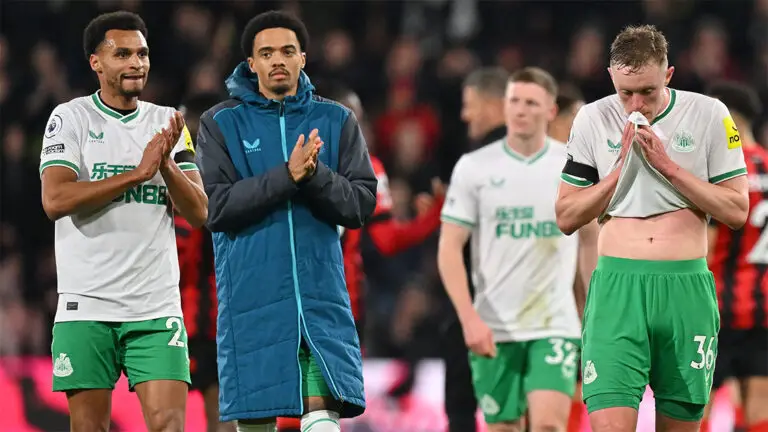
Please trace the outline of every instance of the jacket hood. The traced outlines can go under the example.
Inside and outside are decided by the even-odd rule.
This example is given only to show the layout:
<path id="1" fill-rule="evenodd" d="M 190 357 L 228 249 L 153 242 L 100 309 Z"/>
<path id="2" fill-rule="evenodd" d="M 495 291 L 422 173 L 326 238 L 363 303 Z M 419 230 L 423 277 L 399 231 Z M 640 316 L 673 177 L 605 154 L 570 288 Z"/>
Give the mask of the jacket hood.
<path id="1" fill-rule="evenodd" d="M 248 62 L 244 61 L 238 64 L 230 76 L 226 79 L 225 83 L 230 97 L 240 100 L 246 103 L 255 104 L 266 106 L 275 101 L 268 99 L 261 94 L 258 89 L 258 76 L 249 69 Z M 293 104 L 303 105 L 310 102 L 315 89 L 306 73 L 302 69 L 299 79 L 297 93 L 295 96 L 288 96 L 284 99 L 286 104 L 295 105 Z"/>

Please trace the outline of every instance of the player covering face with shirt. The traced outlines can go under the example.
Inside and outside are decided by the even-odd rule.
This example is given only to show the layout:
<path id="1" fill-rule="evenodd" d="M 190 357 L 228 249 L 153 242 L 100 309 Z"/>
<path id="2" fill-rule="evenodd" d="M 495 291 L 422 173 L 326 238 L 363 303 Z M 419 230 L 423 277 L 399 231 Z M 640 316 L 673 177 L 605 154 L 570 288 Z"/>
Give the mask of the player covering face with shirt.
<path id="1" fill-rule="evenodd" d="M 567 147 L 568 159 L 563 170 L 556 208 L 558 227 L 567 234 L 597 217 L 601 222 L 597 267 L 591 279 L 582 335 L 583 394 L 594 432 L 635 431 L 638 406 L 648 383 L 654 392 L 658 429 L 668 431 L 697 431 L 708 400 L 718 344 L 719 317 L 714 282 L 707 266 L 707 219 L 711 217 L 736 230 L 745 223 L 748 207 L 746 171 L 739 133 L 724 103 L 700 94 L 668 88 L 674 69 L 668 65 L 666 37 L 653 26 L 626 27 L 615 39 L 611 47 L 610 74 L 617 93 L 580 108 Z"/>

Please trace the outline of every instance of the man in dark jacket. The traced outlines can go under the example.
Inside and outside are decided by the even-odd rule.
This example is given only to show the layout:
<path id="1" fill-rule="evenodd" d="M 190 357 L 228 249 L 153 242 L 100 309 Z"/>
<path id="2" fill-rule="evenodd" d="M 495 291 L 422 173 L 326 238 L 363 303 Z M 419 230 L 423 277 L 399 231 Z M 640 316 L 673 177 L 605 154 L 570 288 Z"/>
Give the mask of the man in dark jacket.
<path id="1" fill-rule="evenodd" d="M 359 125 L 350 110 L 337 103 L 314 95 L 312 83 L 303 71 L 308 37 L 306 29 L 299 19 L 282 12 L 266 12 L 249 21 L 241 40 L 246 61 L 239 64 L 226 82 L 231 99 L 216 105 L 201 117 L 198 147 L 200 170 L 210 200 L 208 226 L 213 233 L 218 301 L 217 337 L 221 420 L 238 420 L 239 431 L 274 431 L 275 416 L 302 416 L 302 429 L 316 432 L 339 431 L 338 418 L 358 416 L 365 408 L 360 348 L 345 284 L 338 227 L 360 228 L 375 209 L 377 182 Z"/>

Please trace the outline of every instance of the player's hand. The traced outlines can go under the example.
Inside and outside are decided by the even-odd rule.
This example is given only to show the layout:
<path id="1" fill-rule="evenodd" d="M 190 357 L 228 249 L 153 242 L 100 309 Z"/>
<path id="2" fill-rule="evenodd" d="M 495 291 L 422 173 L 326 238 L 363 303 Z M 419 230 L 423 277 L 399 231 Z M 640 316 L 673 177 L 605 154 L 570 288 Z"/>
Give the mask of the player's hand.
<path id="1" fill-rule="evenodd" d="M 446 190 L 445 184 L 438 178 L 436 177 L 431 180 L 432 186 L 432 194 L 425 193 L 421 193 L 416 196 L 414 200 L 414 208 L 415 206 L 417 216 L 422 216 L 428 212 L 436 205 L 440 205 L 445 196 Z"/>
<path id="2" fill-rule="evenodd" d="M 172 151 L 182 134 L 185 123 L 183 116 L 180 112 L 176 111 L 171 117 L 168 126 L 162 130 L 166 136 L 166 147 L 164 151 L 165 158 L 169 158 Z"/>
<path id="3" fill-rule="evenodd" d="M 621 149 L 619 155 L 619 159 L 620 163 L 623 163 L 628 153 L 631 149 L 634 136 L 634 129 L 635 125 L 631 122 L 627 122 L 625 126 L 621 140 Z"/>
<path id="4" fill-rule="evenodd" d="M 431 181 L 432 193 L 433 197 L 438 200 L 444 198 L 446 193 L 446 187 L 444 183 L 438 177 L 434 177 Z"/>
<path id="5" fill-rule="evenodd" d="M 674 166 L 674 162 L 670 159 L 662 142 L 649 126 L 639 126 L 637 134 L 637 140 L 640 144 L 644 154 L 649 163 L 661 173 L 664 174 L 670 170 Z"/>
<path id="6" fill-rule="evenodd" d="M 300 135 L 292 152 L 289 158 L 288 165 L 291 177 L 295 182 L 299 182 L 305 178 L 312 175 L 316 168 L 318 154 L 320 149 L 323 144 L 322 140 L 319 138 L 317 129 L 313 129 L 305 143 L 305 138 L 304 133 Z"/>
<path id="7" fill-rule="evenodd" d="M 463 335 L 467 346 L 473 353 L 481 356 L 493 358 L 496 356 L 496 346 L 493 338 L 493 334 L 489 327 L 485 324 L 476 312 L 473 312 L 472 316 L 462 322 Z"/>
<path id="8" fill-rule="evenodd" d="M 165 149 L 167 145 L 167 132 L 161 131 L 156 134 L 148 144 L 145 149 L 141 160 L 138 166 L 132 171 L 137 176 L 139 181 L 142 182 L 148 181 L 154 177 L 160 168 L 165 158 Z"/>
<path id="9" fill-rule="evenodd" d="M 418 218 L 429 212 L 435 203 L 433 196 L 427 193 L 419 193 L 414 199 L 413 204 Z"/>

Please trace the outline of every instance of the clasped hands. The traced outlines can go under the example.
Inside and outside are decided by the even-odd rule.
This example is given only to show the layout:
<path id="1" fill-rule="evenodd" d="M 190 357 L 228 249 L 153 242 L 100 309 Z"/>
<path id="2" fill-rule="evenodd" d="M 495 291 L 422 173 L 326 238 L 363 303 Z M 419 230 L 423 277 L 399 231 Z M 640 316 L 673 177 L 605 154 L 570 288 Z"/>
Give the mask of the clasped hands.
<path id="1" fill-rule="evenodd" d="M 291 177 L 296 184 L 312 176 L 316 170 L 319 151 L 324 143 L 318 135 L 318 129 L 313 129 L 308 137 L 305 141 L 305 135 L 301 134 L 298 139 L 289 158 L 288 167 Z"/>

